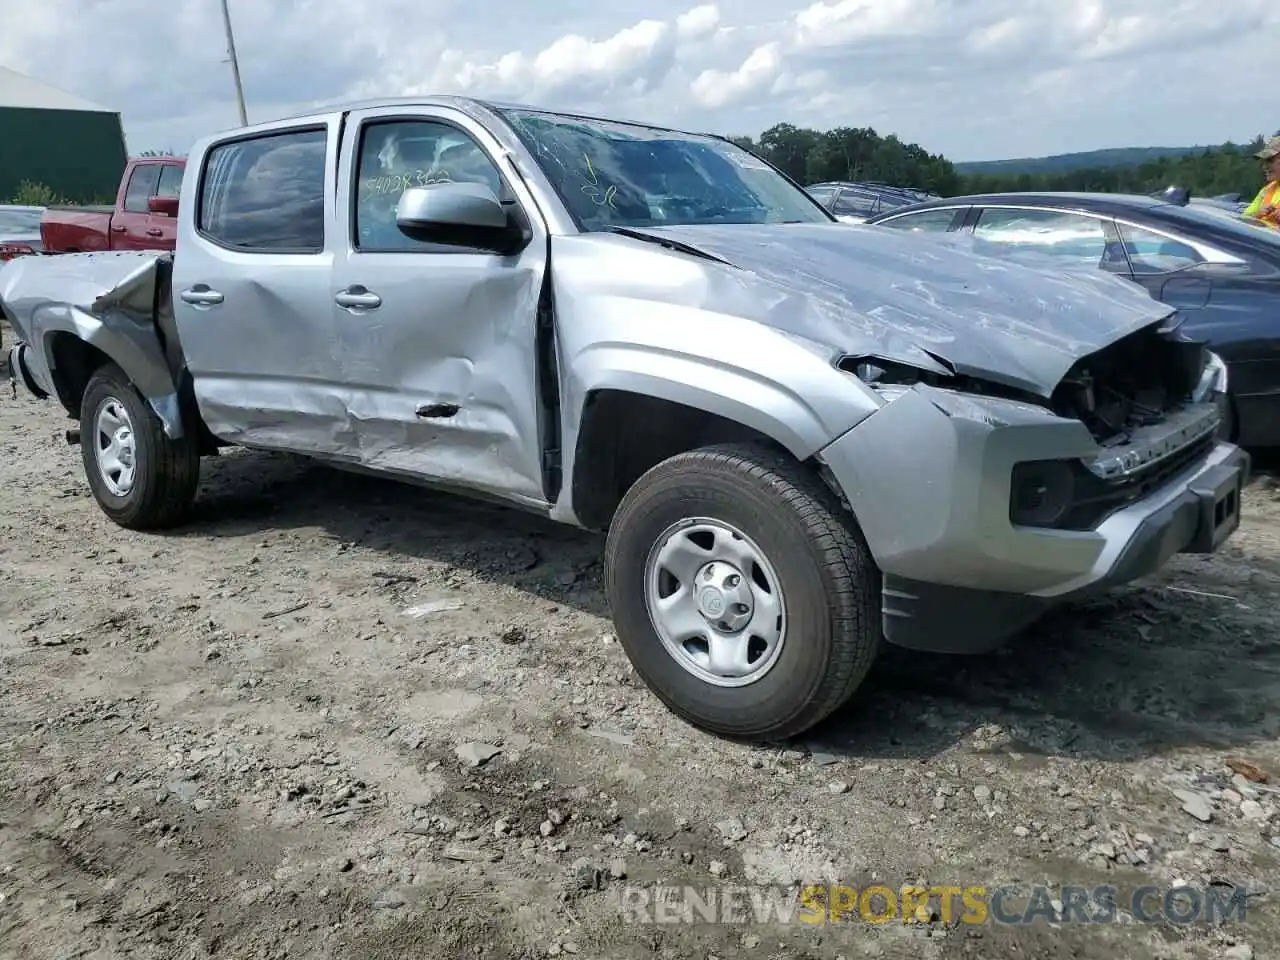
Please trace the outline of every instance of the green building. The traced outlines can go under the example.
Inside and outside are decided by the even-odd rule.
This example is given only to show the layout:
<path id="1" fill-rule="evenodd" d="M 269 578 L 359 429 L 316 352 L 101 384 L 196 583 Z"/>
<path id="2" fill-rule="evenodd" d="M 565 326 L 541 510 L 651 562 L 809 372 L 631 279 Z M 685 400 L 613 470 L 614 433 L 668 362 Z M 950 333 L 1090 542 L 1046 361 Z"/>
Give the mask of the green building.
<path id="1" fill-rule="evenodd" d="M 46 186 L 57 199 L 71 203 L 113 202 L 128 157 L 120 114 L 6 68 L 0 67 L 0 202 L 11 202 L 23 181 Z"/>

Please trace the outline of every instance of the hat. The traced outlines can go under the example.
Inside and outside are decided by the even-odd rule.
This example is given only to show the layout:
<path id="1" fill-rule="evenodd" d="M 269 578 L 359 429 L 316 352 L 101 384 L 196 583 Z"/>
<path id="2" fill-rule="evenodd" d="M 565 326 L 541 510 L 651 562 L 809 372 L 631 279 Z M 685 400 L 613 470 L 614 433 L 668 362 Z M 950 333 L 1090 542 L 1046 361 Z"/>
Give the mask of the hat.
<path id="1" fill-rule="evenodd" d="M 1270 137 L 1262 149 L 1255 154 L 1257 158 L 1265 160 L 1270 160 L 1280 155 L 1280 135 Z"/>

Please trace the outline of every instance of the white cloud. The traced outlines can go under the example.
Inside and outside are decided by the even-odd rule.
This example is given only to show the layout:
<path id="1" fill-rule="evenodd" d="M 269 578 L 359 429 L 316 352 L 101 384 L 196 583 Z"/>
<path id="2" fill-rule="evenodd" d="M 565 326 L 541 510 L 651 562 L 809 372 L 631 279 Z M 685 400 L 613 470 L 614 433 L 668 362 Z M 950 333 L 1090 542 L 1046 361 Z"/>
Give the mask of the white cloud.
<path id="1" fill-rule="evenodd" d="M 718 108 L 766 88 L 779 76 L 783 63 L 780 43 L 772 42 L 756 48 L 748 55 L 739 67 L 731 71 L 708 69 L 699 74 L 692 82 L 690 92 L 699 105 L 713 109 Z"/>
<path id="2" fill-rule="evenodd" d="M 1025 17 L 1009 17 L 975 30 L 965 38 L 966 46 L 972 51 L 983 54 L 996 54 L 1024 49 L 1036 39 L 1033 21 Z"/>
<path id="3" fill-rule="evenodd" d="M 948 6 L 936 0 L 840 0 L 830 4 L 819 1 L 796 13 L 794 20 L 798 47 L 837 47 L 878 37 L 899 36 L 921 36 L 936 32 Z"/>
<path id="4" fill-rule="evenodd" d="M 677 35 L 681 41 L 695 41 L 703 39 L 715 32 L 720 23 L 720 13 L 718 7 L 714 4 L 705 4 L 694 8 L 677 17 L 676 22 Z"/>
<path id="5" fill-rule="evenodd" d="M 549 0 L 516 16 L 495 16 L 497 4 L 460 0 L 295 0 L 287 4 L 231 0 L 251 120 L 268 119 L 346 98 L 438 92 L 462 93 L 738 133 L 755 133 L 780 121 L 819 127 L 873 126 L 959 159 L 1058 152 L 1109 145 L 1202 143 L 1244 138 L 1280 122 L 1266 116 L 1259 71 L 1272 61 L 1280 8 L 1273 0 L 922 0 L 617 0 Z M 0 35 L 0 63 L 122 111 L 132 149 L 185 148 L 198 136 L 234 125 L 236 116 L 218 3 L 204 0 L 41 0 L 7 21 Z"/>

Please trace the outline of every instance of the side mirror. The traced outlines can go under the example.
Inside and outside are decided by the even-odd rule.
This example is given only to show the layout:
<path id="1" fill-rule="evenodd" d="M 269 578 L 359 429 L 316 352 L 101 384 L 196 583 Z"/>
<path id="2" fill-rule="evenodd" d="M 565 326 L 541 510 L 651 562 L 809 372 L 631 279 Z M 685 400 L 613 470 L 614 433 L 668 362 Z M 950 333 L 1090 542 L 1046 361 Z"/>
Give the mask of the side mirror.
<path id="1" fill-rule="evenodd" d="M 176 217 L 178 213 L 179 202 L 178 197 L 170 196 L 150 196 L 147 203 L 149 212 L 160 215 L 171 217 Z"/>
<path id="2" fill-rule="evenodd" d="M 517 225 L 508 210 L 490 188 L 483 184 L 467 182 L 446 182 L 407 188 L 401 195 L 396 207 L 396 224 L 402 233 L 414 240 L 459 246 L 475 247 L 503 254 L 512 254 L 523 248 L 530 239 L 528 232 Z"/>

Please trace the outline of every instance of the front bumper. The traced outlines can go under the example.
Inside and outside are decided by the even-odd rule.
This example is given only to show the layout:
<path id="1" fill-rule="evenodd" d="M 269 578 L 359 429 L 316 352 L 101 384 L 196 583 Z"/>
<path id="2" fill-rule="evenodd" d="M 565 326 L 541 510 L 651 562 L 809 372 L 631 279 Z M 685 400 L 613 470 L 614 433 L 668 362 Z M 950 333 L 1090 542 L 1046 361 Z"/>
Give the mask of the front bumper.
<path id="1" fill-rule="evenodd" d="M 899 397 L 824 449 L 820 456 L 849 505 L 882 572 L 883 633 L 889 642 L 915 649 L 942 652 L 979 652 L 994 648 L 1060 601 L 1085 595 L 1155 572 L 1177 553 L 1212 553 L 1237 529 L 1240 515 L 1240 491 L 1251 469 L 1248 453 L 1228 443 L 1216 443 L 1141 498 L 1110 514 L 1092 530 L 1078 531 L 1015 526 L 1008 519 L 1012 465 L 1023 460 L 1095 456 L 1098 450 L 1082 424 L 1058 418 L 1035 406 L 915 387 Z"/>

